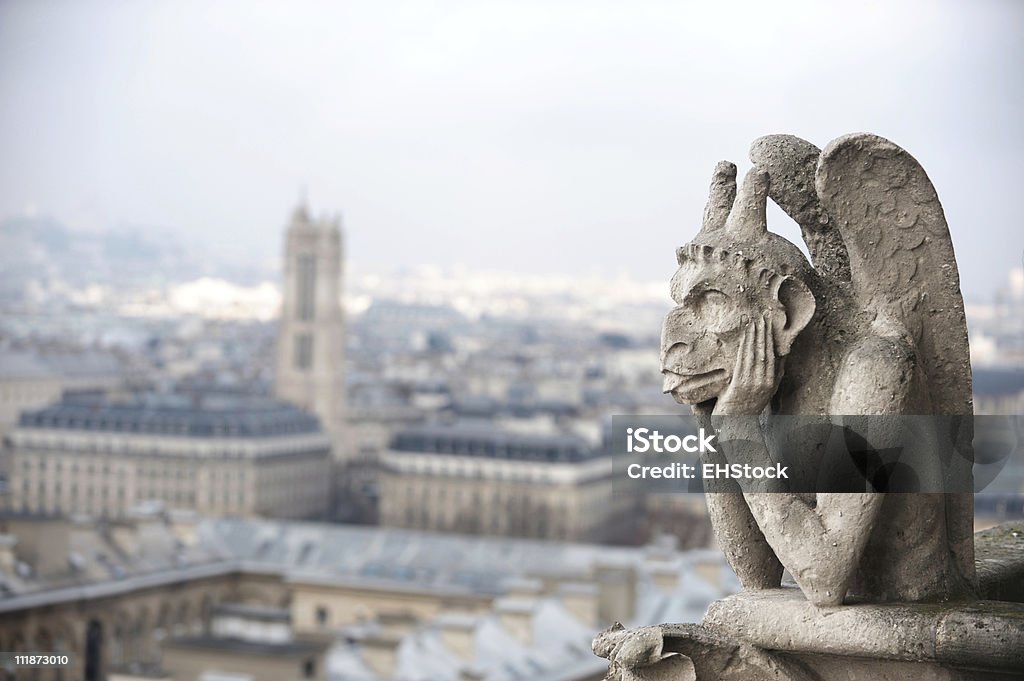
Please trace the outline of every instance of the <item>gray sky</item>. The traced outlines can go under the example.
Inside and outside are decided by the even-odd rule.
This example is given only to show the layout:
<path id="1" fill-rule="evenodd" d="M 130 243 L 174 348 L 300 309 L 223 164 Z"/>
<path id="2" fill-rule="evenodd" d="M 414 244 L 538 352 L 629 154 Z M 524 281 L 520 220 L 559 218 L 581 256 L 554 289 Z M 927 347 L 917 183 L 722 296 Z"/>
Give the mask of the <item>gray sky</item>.
<path id="1" fill-rule="evenodd" d="M 1008 1 L 856 3 L 856 9 L 840 10 L 837 3 L 597 2 L 589 0 L 483 2 L 116 2 L 0 1 L 0 216 L 34 208 L 86 230 L 126 223 L 164 227 L 227 257 L 276 258 L 283 226 L 303 185 L 314 210 L 344 213 L 350 256 L 366 269 L 426 263 L 528 272 L 628 274 L 667 281 L 674 266 L 673 248 L 690 237 L 699 223 L 710 171 L 721 157 L 745 165 L 748 143 L 761 134 L 790 131 L 822 145 L 840 134 L 864 129 L 891 138 L 919 158 L 938 188 L 953 232 L 967 298 L 985 299 L 1021 261 L 1024 239 L 1020 210 L 1024 152 L 1024 3 Z M 790 237 L 798 233 L 776 213 L 772 227 Z"/>

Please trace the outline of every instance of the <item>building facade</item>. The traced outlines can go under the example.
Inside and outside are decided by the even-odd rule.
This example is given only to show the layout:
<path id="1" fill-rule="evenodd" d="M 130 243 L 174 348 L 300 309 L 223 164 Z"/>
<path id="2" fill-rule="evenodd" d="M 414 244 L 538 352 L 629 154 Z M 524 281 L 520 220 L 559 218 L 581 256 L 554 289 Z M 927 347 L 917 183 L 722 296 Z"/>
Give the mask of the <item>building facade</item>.
<path id="1" fill-rule="evenodd" d="M 322 517 L 329 505 L 330 441 L 313 416 L 291 405 L 264 398 L 232 396 L 137 393 L 115 396 L 96 394 L 68 395 L 50 407 L 23 413 L 17 426 L 8 434 L 6 447 L 9 467 L 7 509 L 24 514 L 62 515 L 77 514 L 114 518 L 124 517 L 141 504 L 157 501 L 169 508 L 196 511 L 203 514 L 292 518 Z"/>
<path id="2" fill-rule="evenodd" d="M 583 439 L 569 435 L 540 435 L 503 432 L 489 426 L 441 425 L 405 429 L 394 436 L 390 448 L 381 455 L 380 494 L 380 524 L 386 526 L 466 533 L 577 541 L 602 541 L 627 513 L 632 500 L 612 495 L 612 459 L 589 446 Z"/>
<path id="3" fill-rule="evenodd" d="M 335 441 L 335 455 L 341 457 L 345 448 L 341 436 L 345 429 L 345 377 L 344 373 L 345 327 L 341 303 L 342 267 L 342 238 L 340 218 L 313 220 L 303 204 L 294 211 L 286 233 L 283 275 L 283 296 L 278 335 L 275 381 L 275 396 L 316 414 L 324 428 Z"/>

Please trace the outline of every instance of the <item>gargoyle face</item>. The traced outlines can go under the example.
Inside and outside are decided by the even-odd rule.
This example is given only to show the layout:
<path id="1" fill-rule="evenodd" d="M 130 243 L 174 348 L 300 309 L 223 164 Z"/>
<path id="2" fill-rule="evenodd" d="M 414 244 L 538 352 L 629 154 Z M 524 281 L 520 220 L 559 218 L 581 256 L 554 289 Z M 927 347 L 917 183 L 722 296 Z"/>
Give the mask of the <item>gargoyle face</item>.
<path id="1" fill-rule="evenodd" d="M 810 320 L 815 308 L 814 298 L 804 283 L 790 275 L 777 275 L 759 267 L 738 266 L 731 258 L 712 258 L 698 260 L 684 259 L 671 282 L 672 297 L 677 304 L 667 315 L 663 324 L 661 351 L 661 369 L 664 376 L 663 390 L 681 404 L 698 404 L 719 397 L 731 383 L 739 354 L 744 328 L 753 320 L 770 312 L 773 350 L 777 358 L 788 354 L 796 337 Z M 777 371 L 782 371 L 782 362 L 776 362 Z"/>
<path id="2" fill-rule="evenodd" d="M 726 263 L 701 263 L 687 261 L 680 266 L 671 283 L 672 297 L 678 305 L 667 314 L 663 324 L 661 351 L 662 372 L 664 376 L 663 390 L 681 404 L 695 404 L 718 397 L 730 383 L 737 357 L 743 329 L 748 322 L 767 307 L 768 302 L 747 273 Z"/>

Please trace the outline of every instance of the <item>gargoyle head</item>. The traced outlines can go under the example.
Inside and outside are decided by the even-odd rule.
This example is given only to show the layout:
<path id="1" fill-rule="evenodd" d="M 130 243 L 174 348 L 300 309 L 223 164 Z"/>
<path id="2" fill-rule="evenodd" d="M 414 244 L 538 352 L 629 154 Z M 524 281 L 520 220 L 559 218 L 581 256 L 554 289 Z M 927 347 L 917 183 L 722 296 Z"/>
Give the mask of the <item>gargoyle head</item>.
<path id="1" fill-rule="evenodd" d="M 755 168 L 748 173 L 737 195 L 735 164 L 720 162 L 716 168 L 701 232 L 689 243 L 676 250 L 679 267 L 671 282 L 671 294 L 677 305 L 668 313 L 663 326 L 661 355 L 664 390 L 682 404 L 699 404 L 719 397 L 732 380 L 744 328 L 759 316 L 770 313 L 775 356 L 787 356 L 797 335 L 806 327 L 815 312 L 815 299 L 807 283 L 815 274 L 810 264 L 796 246 L 784 238 L 767 231 L 766 206 L 769 179 L 767 173 Z"/>

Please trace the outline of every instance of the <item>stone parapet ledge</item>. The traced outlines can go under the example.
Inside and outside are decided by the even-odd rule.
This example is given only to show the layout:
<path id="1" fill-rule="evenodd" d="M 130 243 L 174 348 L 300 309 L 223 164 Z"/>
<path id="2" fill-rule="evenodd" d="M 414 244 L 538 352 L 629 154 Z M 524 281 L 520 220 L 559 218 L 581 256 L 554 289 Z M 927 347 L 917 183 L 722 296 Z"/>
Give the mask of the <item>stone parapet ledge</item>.
<path id="1" fill-rule="evenodd" d="M 785 588 L 737 594 L 711 604 L 704 621 L 704 627 L 713 634 L 728 639 L 738 640 L 767 651 L 896 661 L 929 662 L 957 668 L 999 672 L 1013 670 L 1024 674 L 1024 604 L 998 601 L 978 601 L 966 603 L 924 604 L 903 603 L 885 604 L 848 604 L 836 607 L 818 608 L 806 600 L 798 589 Z"/>
<path id="2" fill-rule="evenodd" d="M 981 597 L 992 600 L 1024 602 L 1024 521 L 1012 521 L 975 533 L 975 559 Z"/>

